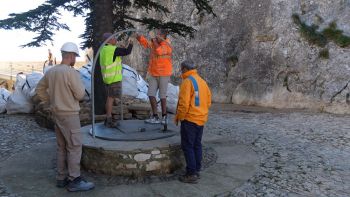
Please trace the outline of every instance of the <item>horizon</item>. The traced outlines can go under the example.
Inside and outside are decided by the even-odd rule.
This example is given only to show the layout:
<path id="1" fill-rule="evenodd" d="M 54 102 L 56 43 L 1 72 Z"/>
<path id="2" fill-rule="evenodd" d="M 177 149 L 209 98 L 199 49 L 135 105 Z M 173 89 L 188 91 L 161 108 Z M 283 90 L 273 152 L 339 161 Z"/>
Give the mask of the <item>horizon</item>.
<path id="1" fill-rule="evenodd" d="M 19 45 L 23 45 L 31 41 L 37 34 L 23 30 L 6 30 L 0 29 L 0 35 L 1 33 L 0 42 L 0 51 L 1 49 L 0 58 L 0 62 L 17 62 L 30 61 L 28 62 L 37 61 L 42 61 L 47 59 L 49 48 L 52 52 L 54 57 L 56 57 L 58 62 L 60 56 L 60 52 L 59 50 L 63 43 L 66 42 L 71 41 L 75 43 L 79 46 L 83 39 L 78 37 L 83 33 L 85 29 L 85 25 L 84 20 L 81 16 L 75 17 L 70 13 L 66 11 L 62 11 L 62 15 L 60 21 L 64 21 L 70 28 L 71 31 L 65 30 L 56 31 L 53 37 L 53 42 L 45 42 L 46 46 L 36 47 L 27 47 L 23 48 Z M 45 0 L 21 1 L 21 3 L 13 6 L 13 0 L 0 0 L 0 19 L 6 19 L 10 13 L 18 13 L 25 12 L 29 10 L 34 9 L 38 6 L 45 2 Z M 84 61 L 84 57 L 85 51 L 80 49 L 81 57 L 77 58 L 77 61 Z"/>

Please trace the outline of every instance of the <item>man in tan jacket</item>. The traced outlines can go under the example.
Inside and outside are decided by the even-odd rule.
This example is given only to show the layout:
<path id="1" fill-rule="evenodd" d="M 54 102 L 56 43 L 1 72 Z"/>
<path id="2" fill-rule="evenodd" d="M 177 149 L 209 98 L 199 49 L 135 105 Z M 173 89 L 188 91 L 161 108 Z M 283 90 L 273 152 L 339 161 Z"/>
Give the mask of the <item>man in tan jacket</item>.
<path id="1" fill-rule="evenodd" d="M 79 111 L 80 111 L 79 100 L 83 99 L 85 93 L 85 89 L 80 79 L 78 72 L 73 68 L 76 58 L 79 54 L 77 45 L 71 42 L 67 42 L 61 47 L 62 59 L 61 64 L 55 66 L 49 70 L 39 82 L 36 88 L 36 92 L 41 100 L 50 106 L 55 122 L 55 130 L 57 142 L 57 182 L 56 186 L 62 188 L 67 186 L 68 191 L 86 191 L 94 188 L 94 184 L 81 178 L 80 173 L 80 163 L 82 151 L 82 136 L 80 130 L 81 124 L 80 126 Z"/>

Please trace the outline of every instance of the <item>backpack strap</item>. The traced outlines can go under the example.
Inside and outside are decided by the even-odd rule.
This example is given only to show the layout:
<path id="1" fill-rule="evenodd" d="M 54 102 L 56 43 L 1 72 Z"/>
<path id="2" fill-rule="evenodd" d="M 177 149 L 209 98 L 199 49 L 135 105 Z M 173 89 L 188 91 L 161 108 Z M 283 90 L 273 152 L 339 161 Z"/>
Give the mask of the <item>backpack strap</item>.
<path id="1" fill-rule="evenodd" d="M 191 80 L 195 91 L 195 106 L 197 106 L 197 108 L 200 104 L 199 95 L 199 91 L 198 84 L 196 80 L 193 76 L 191 76 L 187 77 Z"/>

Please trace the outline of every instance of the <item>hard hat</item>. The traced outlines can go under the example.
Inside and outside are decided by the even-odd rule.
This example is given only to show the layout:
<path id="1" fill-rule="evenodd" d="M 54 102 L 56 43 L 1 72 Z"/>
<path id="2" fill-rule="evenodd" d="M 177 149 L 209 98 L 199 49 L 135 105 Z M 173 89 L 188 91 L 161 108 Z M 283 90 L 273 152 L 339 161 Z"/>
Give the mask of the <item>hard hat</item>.
<path id="1" fill-rule="evenodd" d="M 63 44 L 61 48 L 61 51 L 64 52 L 72 52 L 76 54 L 78 58 L 79 56 L 79 51 L 78 47 L 75 43 L 71 42 L 67 42 Z"/>

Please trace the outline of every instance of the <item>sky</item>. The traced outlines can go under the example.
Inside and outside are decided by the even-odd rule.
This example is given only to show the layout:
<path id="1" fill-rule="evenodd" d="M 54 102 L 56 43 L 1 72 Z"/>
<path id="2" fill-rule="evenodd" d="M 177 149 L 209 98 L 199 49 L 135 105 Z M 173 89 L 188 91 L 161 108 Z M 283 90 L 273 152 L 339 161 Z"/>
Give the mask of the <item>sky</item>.
<path id="1" fill-rule="evenodd" d="M 31 42 L 32 38 L 36 36 L 36 34 L 31 32 L 27 32 L 24 30 L 0 30 L 0 61 L 46 61 L 48 54 L 48 48 L 52 51 L 54 56 L 59 60 L 61 59 L 59 50 L 63 43 L 70 41 L 70 42 L 74 42 L 79 45 L 83 40 L 78 37 L 84 32 L 85 27 L 84 23 L 84 19 L 81 17 L 73 17 L 72 13 L 66 12 L 61 12 L 62 16 L 61 21 L 63 21 L 69 26 L 71 31 L 65 30 L 61 30 L 55 33 L 53 45 L 49 42 L 46 43 L 46 46 L 38 47 L 27 47 L 23 48 L 19 46 Z M 18 13 L 27 11 L 35 8 L 39 5 L 45 2 L 45 0 L 23 0 L 19 1 L 9 0 L 0 0 L 0 19 L 8 18 L 8 14 L 13 13 Z M 76 60 L 78 61 L 84 61 L 85 52 L 80 50 L 80 55 L 81 57 Z M 16 5 L 14 6 L 15 1 Z"/>

